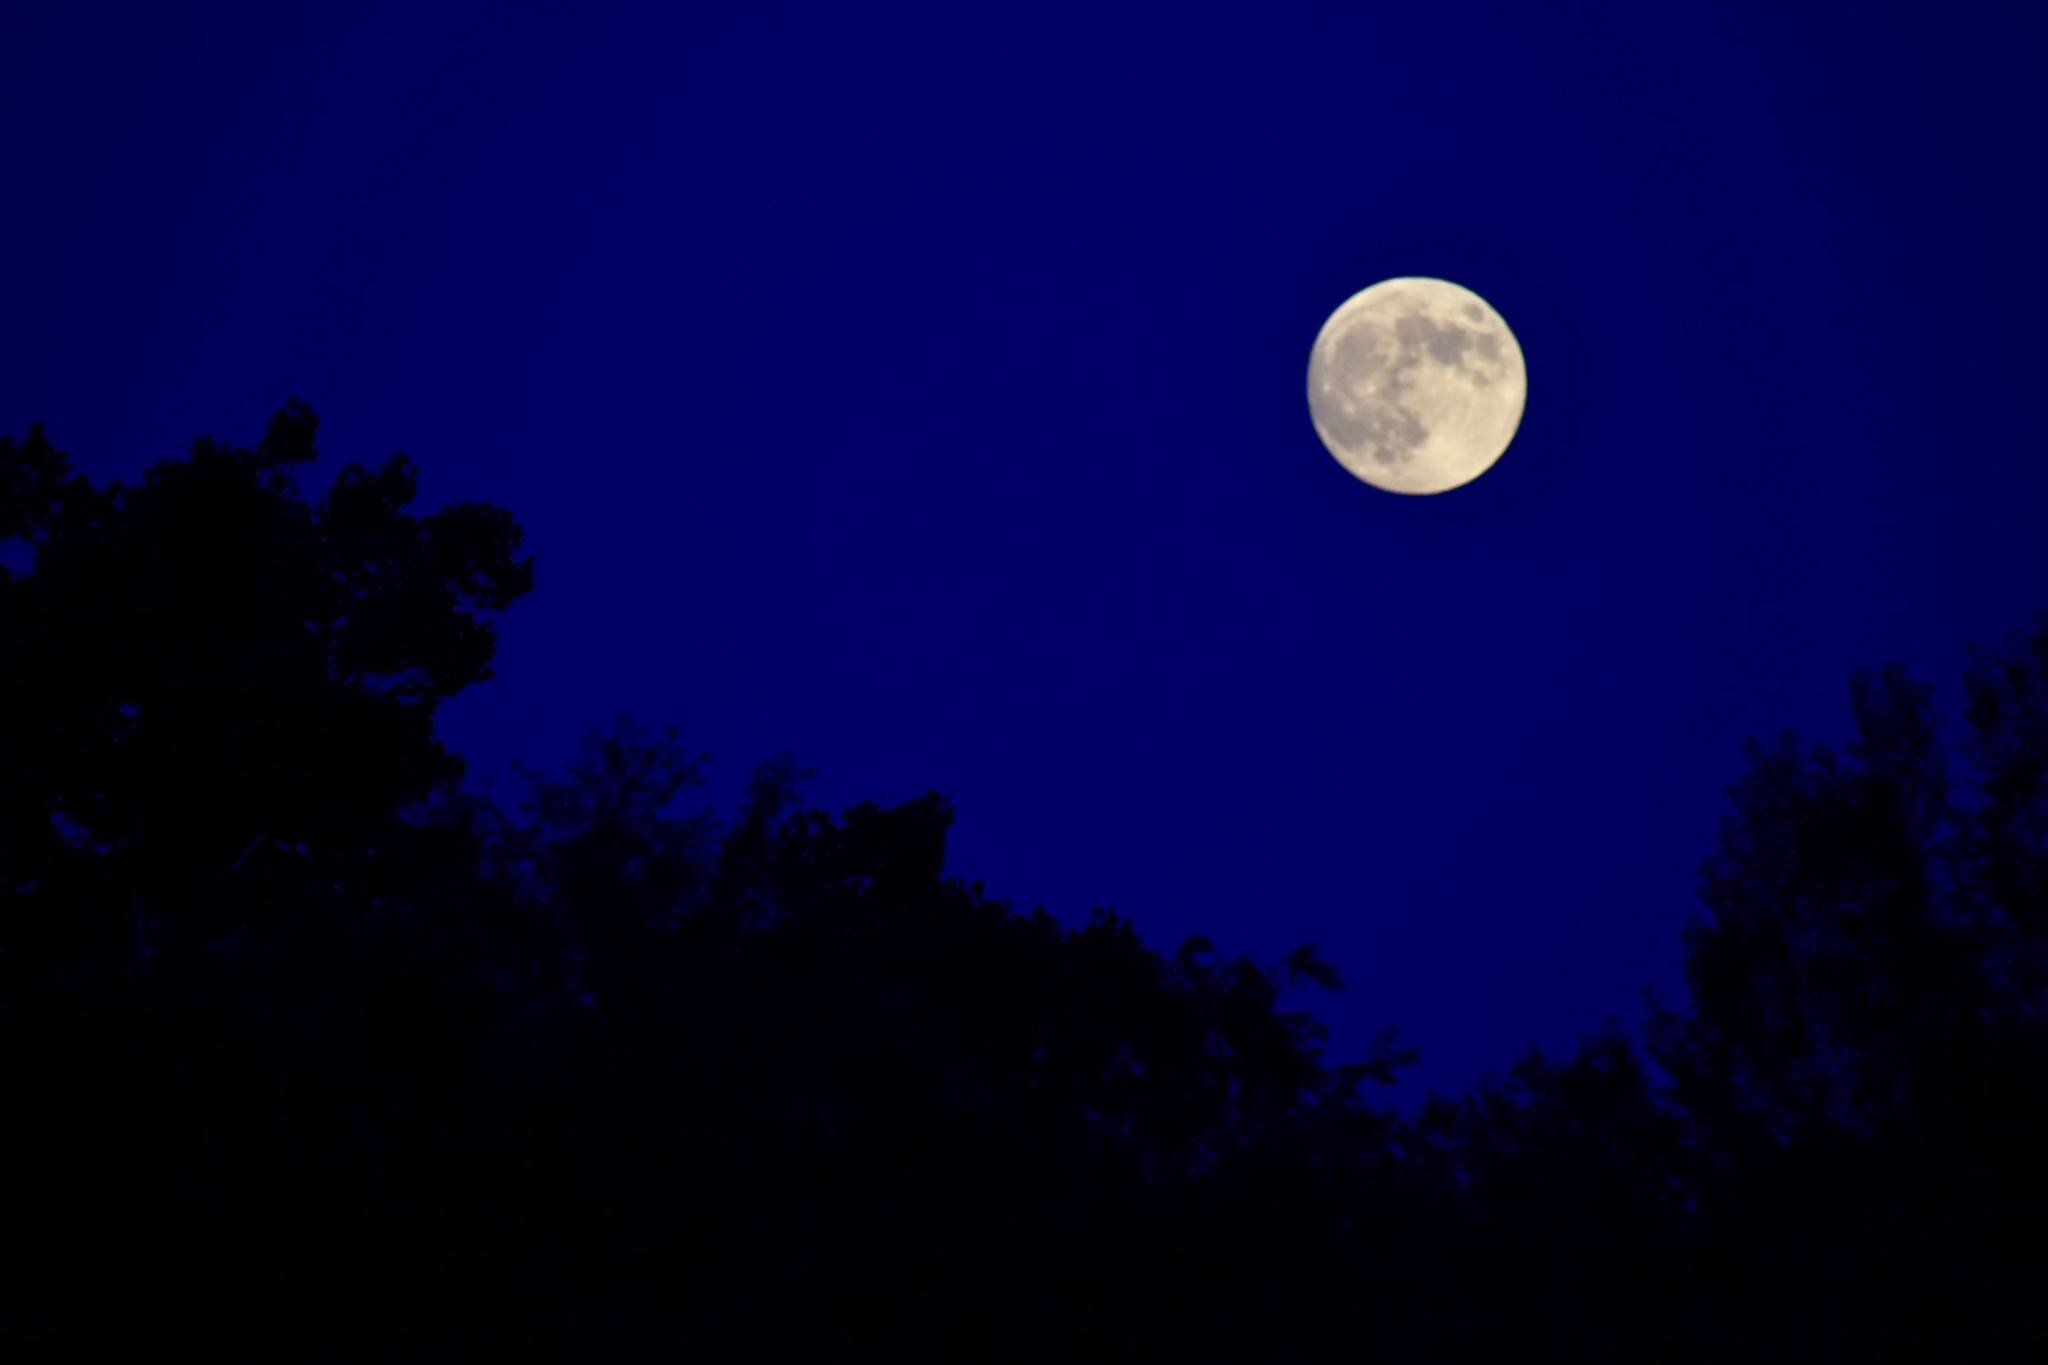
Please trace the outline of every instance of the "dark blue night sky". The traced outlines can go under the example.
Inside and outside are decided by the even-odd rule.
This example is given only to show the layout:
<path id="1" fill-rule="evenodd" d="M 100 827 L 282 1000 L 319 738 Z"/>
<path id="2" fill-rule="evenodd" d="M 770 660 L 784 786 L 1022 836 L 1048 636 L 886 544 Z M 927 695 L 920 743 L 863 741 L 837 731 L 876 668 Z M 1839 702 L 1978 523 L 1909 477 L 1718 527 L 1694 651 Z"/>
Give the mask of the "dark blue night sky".
<path id="1" fill-rule="evenodd" d="M 1163 946 L 1197 931 L 1265 958 L 1314 939 L 1350 984 L 1323 1012 L 1345 1054 L 1389 1021 L 1426 1052 L 1403 1092 L 1463 1083 L 1677 984 L 1678 935 L 1746 735 L 1840 733 L 1850 671 L 1894 658 L 1948 688 L 1969 641 L 1994 639 L 2048 605 L 2041 194 L 2048 8 L 2024 4 L 1476 4 L 882 8 L 13 3 L 0 10 L 0 431 L 38 421 L 90 473 L 129 476 L 205 433 L 250 442 L 288 394 L 320 411 L 325 468 L 405 450 L 422 464 L 424 500 L 491 499 L 525 523 L 539 586 L 506 620 L 498 679 L 451 707 L 444 731 L 481 774 L 567 760 L 580 733 L 623 711 L 711 750 L 724 803 L 758 760 L 791 751 L 826 806 L 942 790 L 958 804 L 952 870 L 1074 921 L 1111 904 Z M 1371 281 L 1411 273 L 1456 279 L 1498 307 L 1528 355 L 1530 402 L 1515 445 L 1478 483 L 1436 498 L 1392 497 L 1356 482 L 1319 447 L 1303 402 L 1308 346 L 1329 310 Z"/>

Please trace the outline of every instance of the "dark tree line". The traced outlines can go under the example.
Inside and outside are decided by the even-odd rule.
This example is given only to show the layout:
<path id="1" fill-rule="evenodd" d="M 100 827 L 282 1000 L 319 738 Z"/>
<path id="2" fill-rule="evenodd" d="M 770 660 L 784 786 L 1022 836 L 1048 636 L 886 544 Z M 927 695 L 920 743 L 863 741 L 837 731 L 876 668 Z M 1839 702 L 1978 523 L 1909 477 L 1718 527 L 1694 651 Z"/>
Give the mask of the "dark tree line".
<path id="1" fill-rule="evenodd" d="M 291 403 L 253 450 L 203 442 L 129 486 L 84 479 L 37 429 L 1 441 L 0 764 L 0 1340 L 15 1359 L 129 1359 L 197 1349 L 222 1360 L 1465 1361 L 2010 1361 L 2048 1359 L 2048 625 L 1971 661 L 1957 740 L 1944 743 L 1929 692 L 1891 668 L 1855 679 L 1849 744 L 1754 746 L 1686 937 L 1687 1004 L 1656 1004 L 1643 1039 L 1610 1022 L 1565 1057 L 1532 1052 L 1507 1074 L 1404 1118 L 1371 1098 L 1412 1058 L 1389 1032 L 1365 1060 L 1333 1063 L 1312 1016 L 1282 1007 L 1289 983 L 1340 984 L 1312 947 L 1262 965 L 1198 939 L 1161 951 L 1107 911 L 1072 929 L 942 873 L 950 810 L 939 796 L 830 814 L 807 806 L 788 762 L 766 764 L 728 817 L 693 805 L 704 766 L 676 737 L 617 722 L 510 804 L 477 794 L 432 731 L 436 706 L 490 673 L 497 619 L 532 583 L 515 522 L 487 505 L 415 514 L 412 464 L 351 465 L 309 499 L 316 419 Z"/>

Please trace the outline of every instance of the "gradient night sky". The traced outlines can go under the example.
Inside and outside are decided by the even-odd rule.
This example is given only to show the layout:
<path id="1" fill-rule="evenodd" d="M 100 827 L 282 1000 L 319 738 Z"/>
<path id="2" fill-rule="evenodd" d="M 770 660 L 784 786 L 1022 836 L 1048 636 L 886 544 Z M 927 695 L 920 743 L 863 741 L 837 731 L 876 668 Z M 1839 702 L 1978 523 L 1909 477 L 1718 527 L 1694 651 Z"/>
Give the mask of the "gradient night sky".
<path id="1" fill-rule="evenodd" d="M 513 757 L 558 765 L 585 728 L 625 711 L 713 751 L 723 801 L 757 760 L 792 750 L 827 805 L 944 790 L 959 806 L 951 869 L 1072 920 L 1113 904 L 1163 947 L 1194 931 L 1265 956 L 1317 939 L 1351 989 L 1317 1005 L 1347 1053 L 1390 1020 L 1427 1053 L 1408 1088 L 1455 1086 L 1676 982 L 1677 936 L 1747 733 L 1840 734 L 1850 670 L 1891 658 L 1948 687 L 1969 640 L 1996 637 L 2048 604 L 2041 198 L 2048 8 L 2025 4 L 1243 5 L 1226 18 L 1108 4 L 891 10 L 394 4 L 109 7 L 15 2 L 0 10 L 0 431 L 38 420 L 90 472 L 129 476 L 203 432 L 250 442 L 286 395 L 304 393 L 323 416 L 324 468 L 405 450 L 423 465 L 423 501 L 500 501 L 527 526 L 539 587 L 507 620 L 497 680 L 450 708 L 443 731 L 488 774 Z M 1515 445 L 1477 484 L 1433 499 L 1375 493 L 1323 453 L 1304 407 L 1307 351 L 1326 313 L 1359 287 L 1399 273 L 1456 279 L 1500 309 L 1529 357 L 1530 403 Z"/>

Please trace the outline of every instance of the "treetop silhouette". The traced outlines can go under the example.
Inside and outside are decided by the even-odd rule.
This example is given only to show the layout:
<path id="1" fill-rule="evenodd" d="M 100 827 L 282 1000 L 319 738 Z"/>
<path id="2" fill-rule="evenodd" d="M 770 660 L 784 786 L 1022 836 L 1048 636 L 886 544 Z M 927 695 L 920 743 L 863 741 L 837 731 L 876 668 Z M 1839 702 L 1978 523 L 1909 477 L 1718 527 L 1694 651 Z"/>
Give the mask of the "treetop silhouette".
<path id="1" fill-rule="evenodd" d="M 2048 625 L 1970 658 L 1956 743 L 1923 687 L 1892 666 L 1853 679 L 1846 745 L 1752 744 L 1685 938 L 1688 1001 L 1655 1004 L 1644 1040 L 1611 1021 L 1406 1118 L 1372 1101 L 1416 1054 L 1387 1029 L 1363 1059 L 1333 1061 L 1314 1015 L 1282 1005 L 1287 986 L 1343 984 L 1311 943 L 1263 965 L 1195 937 L 1162 951 L 1109 908 L 1071 925 L 946 873 L 953 809 L 943 796 L 818 811 L 792 758 L 761 764 L 736 812 L 695 807 L 707 764 L 673 729 L 616 720 L 558 775 L 528 770 L 509 804 L 472 789 L 433 729 L 438 705 L 490 674 L 498 620 L 533 584 L 515 521 L 480 503 L 418 515 L 412 462 L 346 466 L 311 494 L 318 421 L 295 399 L 250 450 L 203 441 L 127 486 L 81 477 L 38 427 L 0 442 L 0 538 L 23 551 L 0 570 L 0 1043 L 13 1183 L 0 1227 L 0 1340 L 28 1359 L 197 1348 L 246 1360 L 608 1359 L 1071 1360 L 2033 1360 L 2047 1350 L 2048 1190 L 2040 1173 L 2048 1051 Z"/>

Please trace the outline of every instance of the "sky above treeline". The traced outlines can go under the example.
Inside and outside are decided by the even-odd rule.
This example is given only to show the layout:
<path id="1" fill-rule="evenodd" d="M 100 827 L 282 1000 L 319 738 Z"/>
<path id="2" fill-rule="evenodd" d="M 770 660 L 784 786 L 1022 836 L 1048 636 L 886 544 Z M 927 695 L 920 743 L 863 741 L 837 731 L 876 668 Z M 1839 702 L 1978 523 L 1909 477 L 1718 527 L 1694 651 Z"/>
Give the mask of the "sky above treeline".
<path id="1" fill-rule="evenodd" d="M 625 712 L 712 752 L 720 802 L 759 760 L 790 751 L 825 805 L 945 791 L 958 806 L 951 870 L 1072 921 L 1112 905 L 1162 947 L 1195 932 L 1266 958 L 1315 940 L 1350 988 L 1314 1005 L 1347 1055 L 1390 1021 L 1426 1053 L 1403 1093 L 1457 1086 L 1677 986 L 1678 934 L 1748 734 L 1841 735 L 1850 671 L 1892 659 L 1950 688 L 1966 642 L 1996 638 L 2048 605 L 2048 480 L 2032 419 L 2044 359 L 2040 152 L 2048 124 L 2048 10 L 2020 4 L 1411 5 L 995 8 L 452 4 L 125 6 L 28 2 L 0 9 L 0 431 L 40 421 L 88 472 L 128 478 L 204 433 L 249 442 L 288 394 L 318 408 L 327 469 L 404 450 L 422 465 L 424 504 L 485 498 L 523 520 L 539 583 L 505 623 L 498 678 L 448 709 L 442 730 L 487 779 L 513 759 L 558 766 L 588 727 Z M 1501 311 L 1528 359 L 1529 404 L 1513 447 L 1477 483 L 1434 498 L 1395 497 L 1355 481 L 1318 445 L 1304 402 L 1308 348 L 1325 316 L 1354 291 L 1397 274 L 1455 279 Z"/>

